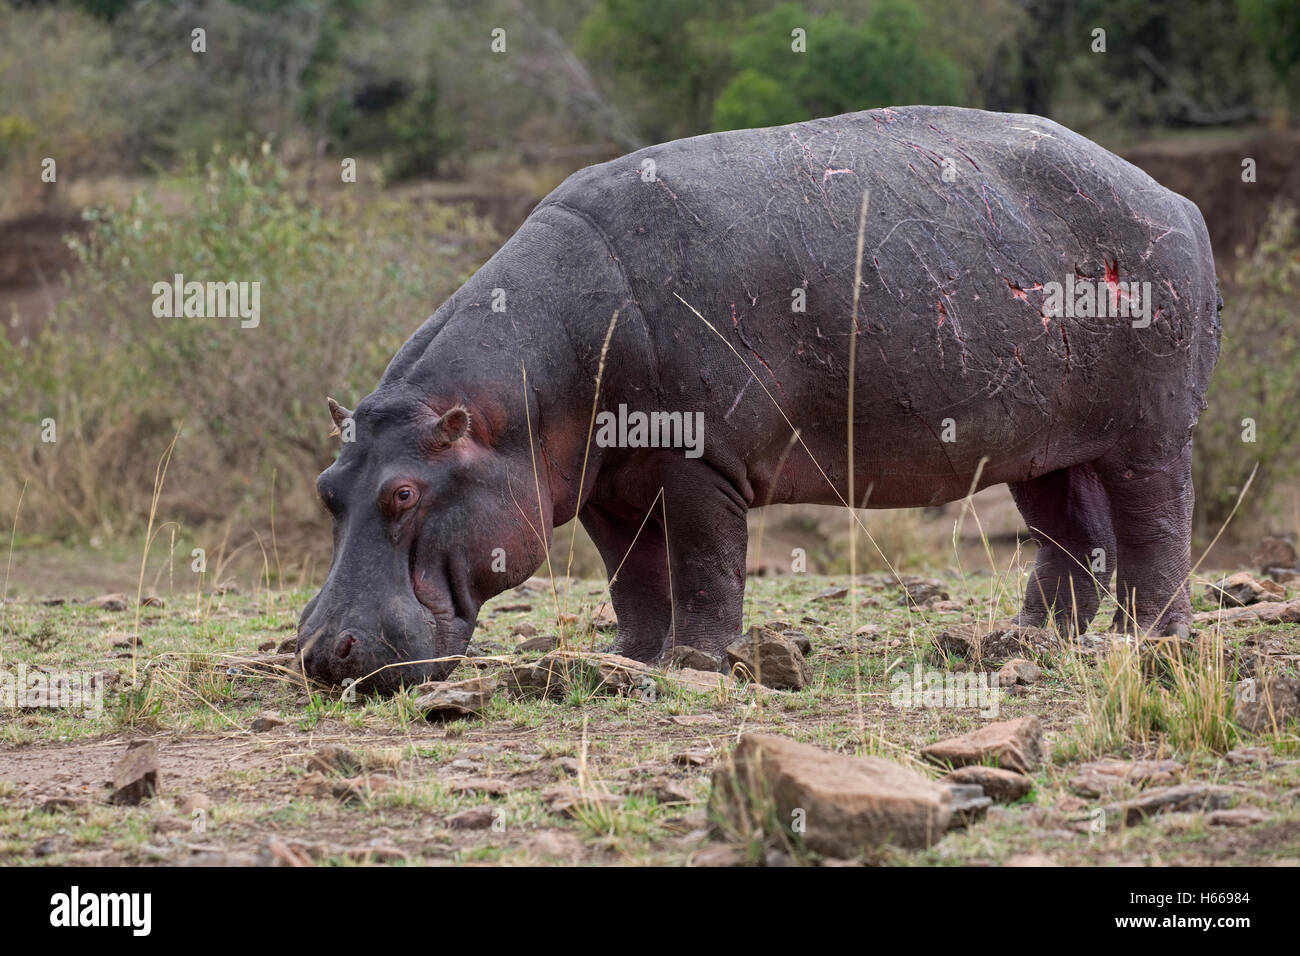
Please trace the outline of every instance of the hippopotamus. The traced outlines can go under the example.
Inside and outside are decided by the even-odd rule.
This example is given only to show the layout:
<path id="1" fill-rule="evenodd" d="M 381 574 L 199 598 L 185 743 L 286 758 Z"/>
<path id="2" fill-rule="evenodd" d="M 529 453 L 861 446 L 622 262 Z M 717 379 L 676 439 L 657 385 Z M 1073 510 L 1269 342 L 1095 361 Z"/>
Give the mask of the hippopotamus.
<path id="1" fill-rule="evenodd" d="M 1108 592 L 1117 598 L 1116 629 L 1186 635 L 1190 625 L 1191 440 L 1220 347 L 1219 295 L 1208 232 L 1197 206 L 1093 142 L 1041 116 L 919 106 L 877 109 L 772 128 L 712 133 L 658 145 L 574 173 L 536 206 L 516 233 L 407 340 L 355 412 L 329 401 L 344 444 L 316 486 L 333 519 L 333 557 L 325 583 L 300 616 L 299 649 L 308 676 L 382 693 L 447 675 L 466 650 L 484 601 L 527 580 L 544 564 L 554 529 L 577 518 L 605 561 L 618 630 L 611 651 L 648 663 L 683 645 L 720 658 L 742 629 L 749 509 L 781 502 L 885 509 L 936 505 L 1005 482 L 1038 546 L 1017 622 L 1082 631 Z"/>

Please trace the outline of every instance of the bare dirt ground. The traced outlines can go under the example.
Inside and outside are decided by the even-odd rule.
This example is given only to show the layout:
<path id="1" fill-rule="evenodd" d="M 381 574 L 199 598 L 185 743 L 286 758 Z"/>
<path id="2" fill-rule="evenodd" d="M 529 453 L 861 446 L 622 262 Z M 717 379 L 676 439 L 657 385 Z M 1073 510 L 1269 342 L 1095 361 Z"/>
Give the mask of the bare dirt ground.
<path id="1" fill-rule="evenodd" d="M 883 756 L 937 779 L 944 771 L 919 757 L 928 743 L 989 724 L 995 715 L 971 707 L 898 705 L 896 674 L 961 672 L 972 664 L 937 648 L 940 635 L 960 622 L 998 620 L 1014 611 L 1023 568 L 940 573 L 928 582 L 947 592 L 918 606 L 900 603 L 901 589 L 887 574 L 863 576 L 856 596 L 835 591 L 849 581 L 797 574 L 751 579 L 747 623 L 787 622 L 809 636 L 812 679 L 802 690 L 776 691 L 718 677 L 717 687 L 687 688 L 664 670 L 651 693 L 615 694 L 600 686 L 572 686 L 558 699 L 529 699 L 499 690 L 479 715 L 449 721 L 424 719 L 411 696 L 348 701 L 335 690 L 307 686 L 278 648 L 291 638 L 306 592 L 172 593 L 162 606 L 46 604 L 34 595 L 6 604 L 1 615 L 5 673 L 99 673 L 106 688 L 100 709 L 0 708 L 0 861 L 9 864 L 402 864 L 532 863 L 697 865 L 832 862 L 779 841 L 730 839 L 712 825 L 707 809 L 712 768 L 745 731 L 777 734 L 847 754 Z M 997 721 L 1035 715 L 1045 731 L 1045 760 L 1031 771 L 1033 791 L 921 851 L 863 847 L 853 862 L 896 864 L 1300 864 L 1300 728 L 1294 722 L 1256 735 L 1229 724 L 1216 736 L 1190 728 L 1181 709 L 1190 702 L 1177 674 L 1159 670 L 1145 682 L 1150 722 L 1114 719 L 1105 705 L 1126 699 L 1122 660 L 1063 646 L 1038 655 L 1042 677 L 997 700 Z M 540 654 L 516 648 L 525 635 L 564 634 L 569 646 L 599 648 L 612 637 L 597 612 L 604 584 L 577 580 L 569 591 L 542 585 L 501 595 L 484 609 L 472 659 L 453 676 L 497 675 Z M 1201 624 L 1200 636 L 1221 638 L 1233 671 L 1216 675 L 1205 710 L 1231 703 L 1232 681 L 1249 673 L 1297 674 L 1300 624 L 1239 624 Z M 1169 810 L 1137 821 L 1099 822 L 1098 808 L 1178 783 L 1229 787 L 1231 813 Z M 140 739 L 157 745 L 158 790 L 136 806 L 112 804 L 114 765 Z M 1100 795 L 1086 785 L 1091 761 L 1173 760 L 1156 780 L 1115 778 Z M 1196 582 L 1198 611 L 1211 608 L 1202 587 L 1212 576 Z"/>

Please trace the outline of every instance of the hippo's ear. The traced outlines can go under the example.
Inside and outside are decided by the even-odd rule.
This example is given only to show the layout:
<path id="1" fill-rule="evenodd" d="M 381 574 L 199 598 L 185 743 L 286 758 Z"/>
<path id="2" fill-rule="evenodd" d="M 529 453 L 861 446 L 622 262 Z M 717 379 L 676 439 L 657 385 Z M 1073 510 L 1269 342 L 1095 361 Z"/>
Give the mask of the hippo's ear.
<path id="1" fill-rule="evenodd" d="M 341 434 L 341 430 L 344 422 L 353 416 L 353 412 L 340 405 L 331 397 L 327 397 L 327 401 L 331 416 L 334 423 L 334 427 L 330 434 L 335 435 Z"/>
<path id="2" fill-rule="evenodd" d="M 468 431 L 470 424 L 470 417 L 468 411 L 462 406 L 458 405 L 453 407 L 439 417 L 433 426 L 432 440 L 435 449 L 443 448 L 460 439 Z"/>

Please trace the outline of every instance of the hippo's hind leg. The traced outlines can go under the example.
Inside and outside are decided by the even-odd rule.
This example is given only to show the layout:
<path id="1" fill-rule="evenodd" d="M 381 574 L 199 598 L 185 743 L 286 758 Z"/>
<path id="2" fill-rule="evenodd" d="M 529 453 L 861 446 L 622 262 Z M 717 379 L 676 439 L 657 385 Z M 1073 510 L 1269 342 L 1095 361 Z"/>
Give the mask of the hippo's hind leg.
<path id="1" fill-rule="evenodd" d="M 1092 466 L 1085 464 L 1055 471 L 1024 482 L 1012 483 L 1009 487 L 1018 508 L 1038 546 L 1035 566 L 1027 586 L 1023 606 L 1016 620 L 1023 625 L 1042 627 L 1050 617 L 1062 633 L 1083 633 L 1099 608 L 1101 594 L 1109 585 L 1110 573 L 1116 562 L 1116 548 L 1107 493 Z"/>
<path id="2" fill-rule="evenodd" d="M 1115 629 L 1129 633 L 1188 636 L 1191 623 L 1190 579 L 1192 514 L 1194 495 L 1191 468 L 1191 440 L 1161 464 L 1151 464 L 1149 456 L 1121 446 L 1094 464 L 1108 495 L 1118 548 Z M 1168 447 L 1153 439 L 1150 448 Z"/>
<path id="3" fill-rule="evenodd" d="M 611 599 L 618 621 L 618 629 L 613 652 L 641 661 L 652 661 L 659 656 L 670 628 L 671 612 L 667 555 L 662 528 L 655 515 L 614 513 L 609 509 L 589 503 L 581 512 L 579 518 L 598 549 L 611 580 Z"/>

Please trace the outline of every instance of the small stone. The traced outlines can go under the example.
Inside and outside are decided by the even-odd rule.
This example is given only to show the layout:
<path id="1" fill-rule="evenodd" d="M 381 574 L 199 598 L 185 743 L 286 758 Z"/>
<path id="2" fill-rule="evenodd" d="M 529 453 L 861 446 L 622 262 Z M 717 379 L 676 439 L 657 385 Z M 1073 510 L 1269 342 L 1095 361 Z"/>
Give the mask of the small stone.
<path id="1" fill-rule="evenodd" d="M 1291 721 L 1300 720 L 1300 678 L 1273 677 L 1262 680 L 1252 678 L 1238 683 L 1234 708 L 1234 719 L 1242 728 L 1255 733 L 1264 733 L 1280 731 Z"/>
<path id="2" fill-rule="evenodd" d="M 705 766 L 714 762 L 715 757 L 711 751 L 698 749 L 691 749 L 675 754 L 672 758 L 672 762 L 680 766 Z"/>
<path id="3" fill-rule="evenodd" d="M 964 829 L 984 818 L 993 802 L 991 798 L 985 795 L 982 787 L 978 784 L 946 783 L 940 780 L 940 784 L 946 788 L 951 797 L 949 829 Z"/>
<path id="4" fill-rule="evenodd" d="M 393 783 L 392 778 L 381 774 L 369 774 L 335 781 L 332 786 L 332 792 L 334 797 L 345 804 L 361 802 L 376 794 L 388 791 Z"/>
<path id="5" fill-rule="evenodd" d="M 1239 572 L 1223 579 L 1207 588 L 1207 596 L 1211 601 L 1220 602 L 1227 607 L 1243 607 L 1266 601 L 1276 601 L 1285 599 L 1286 591 L 1283 586 L 1273 581 L 1258 581 L 1248 572 Z"/>
<path id="6" fill-rule="evenodd" d="M 43 812 L 50 813 L 62 810 L 66 810 L 75 812 L 87 809 L 91 806 L 89 799 L 78 796 L 65 795 L 50 798 L 44 801 L 41 808 Z"/>
<path id="7" fill-rule="evenodd" d="M 250 730 L 254 733 L 262 733 L 286 725 L 286 720 L 272 712 L 265 712 L 254 718 L 250 726 Z"/>
<path id="8" fill-rule="evenodd" d="M 1038 665 L 1024 658 L 1013 658 L 1005 663 L 998 672 L 999 686 L 1006 687 L 1018 684 L 1029 685 L 1037 682 L 1041 676 L 1042 672 Z"/>
<path id="9" fill-rule="evenodd" d="M 592 791 L 586 792 L 566 787 L 548 790 L 541 794 L 541 799 L 550 811 L 563 816 L 574 817 L 583 810 L 600 806 L 613 806 L 622 804 L 622 798 L 612 794 Z"/>
<path id="10" fill-rule="evenodd" d="M 812 671 L 795 643 L 771 629 L 755 625 L 742 637 L 733 642 L 727 649 L 728 662 L 733 670 L 742 669 L 742 675 L 773 689 L 800 689 L 812 681 Z"/>
<path id="11" fill-rule="evenodd" d="M 313 865 L 310 856 L 296 845 L 274 837 L 267 845 L 267 852 L 272 866 L 307 867 Z"/>
<path id="12" fill-rule="evenodd" d="M 526 850 L 534 856 L 544 858 L 555 858 L 567 860 L 578 860 L 585 854 L 585 848 L 581 840 L 572 833 L 556 830 L 546 830 L 531 838 L 525 845 Z"/>
<path id="13" fill-rule="evenodd" d="M 1300 556 L 1294 544 L 1285 538 L 1274 536 L 1263 537 L 1251 555 L 1251 560 L 1262 574 L 1271 574 L 1275 569 L 1286 570 L 1300 569 Z"/>
<path id="14" fill-rule="evenodd" d="M 361 772 L 361 762 L 355 753 L 345 748 L 335 745 L 328 745 L 321 748 L 308 760 L 307 767 L 308 771 L 317 771 L 326 774 L 340 774 L 351 776 Z"/>
<path id="15" fill-rule="evenodd" d="M 922 755 L 937 763 L 956 767 L 971 764 L 985 764 L 992 758 L 1000 768 L 1030 774 L 1042 761 L 1042 728 L 1036 716 L 1029 716 L 1012 720 L 993 723 L 970 733 L 940 741 L 923 748 Z"/>
<path id="16" fill-rule="evenodd" d="M 179 796 L 176 802 L 177 808 L 184 816 L 192 816 L 197 809 L 206 811 L 211 809 L 211 800 L 203 793 L 187 793 Z"/>
<path id="17" fill-rule="evenodd" d="M 298 645 L 298 637 L 295 635 L 282 640 L 276 647 L 274 651 L 278 654 L 288 654 L 292 655 L 297 653 Z"/>
<path id="18" fill-rule="evenodd" d="M 445 817 L 444 824 L 451 829 L 471 830 L 490 829 L 497 818 L 497 808 L 489 807 L 476 807 Z"/>
<path id="19" fill-rule="evenodd" d="M 934 600 L 926 604 L 928 609 L 938 613 L 953 613 L 963 611 L 964 605 L 961 601 L 947 600 Z"/>
<path id="20" fill-rule="evenodd" d="M 1088 797 L 1103 797 L 1122 785 L 1138 788 L 1153 784 L 1166 785 L 1174 783 L 1183 764 L 1172 760 L 1132 760 L 1105 759 L 1082 764 L 1070 782 L 1070 788 L 1081 795 Z"/>
<path id="21" fill-rule="evenodd" d="M 523 622 L 518 624 L 514 625 L 513 630 L 512 637 L 518 641 L 538 636 L 538 629 L 534 624 L 527 622 Z"/>
<path id="22" fill-rule="evenodd" d="M 159 775 L 156 744 L 152 741 L 140 741 L 128 745 L 128 750 L 113 768 L 113 791 L 109 802 L 118 805 L 137 805 L 146 799 L 155 795 L 158 791 Z"/>
<path id="23" fill-rule="evenodd" d="M 889 843 L 906 848 L 928 847 L 943 837 L 951 815 L 949 792 L 910 769 L 881 758 L 847 756 L 780 737 L 746 733 L 725 766 L 715 769 L 709 807 L 715 819 L 723 820 L 743 839 L 762 829 L 774 810 L 777 821 L 800 819 L 805 823 L 804 842 L 814 852 L 840 857 L 855 857 L 867 848 Z"/>
<path id="24" fill-rule="evenodd" d="M 418 686 L 415 707 L 427 719 L 477 715 L 487 707 L 499 686 L 493 677 L 481 676 L 467 680 L 452 682 L 429 682 Z"/>
<path id="25" fill-rule="evenodd" d="M 1267 822 L 1273 818 L 1269 813 L 1259 808 L 1251 807 L 1240 807 L 1236 808 L 1214 811 L 1207 816 L 1206 820 L 1207 826 L 1245 827 Z"/>
<path id="26" fill-rule="evenodd" d="M 670 668 L 686 669 L 717 672 L 722 670 L 722 660 L 696 648 L 686 645 L 675 645 L 668 650 L 664 660 L 664 666 Z"/>
<path id="27" fill-rule="evenodd" d="M 561 638 L 557 635 L 546 635 L 527 638 L 517 644 L 516 651 L 525 653 L 534 652 L 547 652 L 557 649 L 561 644 Z"/>
<path id="28" fill-rule="evenodd" d="M 271 640 L 260 643 L 257 647 L 258 652 L 271 652 L 275 650 L 277 646 L 275 640 Z"/>
<path id="29" fill-rule="evenodd" d="M 690 859 L 688 865 L 695 867 L 737 867 L 745 864 L 745 856 L 739 848 L 724 844 L 718 844 L 705 847 L 695 853 Z"/>
<path id="30" fill-rule="evenodd" d="M 932 601 L 947 601 L 950 596 L 942 582 L 936 579 L 931 579 L 908 576 L 901 580 L 901 595 L 898 601 L 899 605 L 906 606 L 910 603 L 919 607 L 923 606 Z"/>
<path id="31" fill-rule="evenodd" d="M 1029 656 L 1036 657 L 1061 647 L 1062 643 L 1058 635 L 1044 629 L 1020 626 L 1013 623 L 981 623 L 957 623 L 944 630 L 936 641 L 936 646 L 945 653 L 978 662 L 996 663 Z"/>
<path id="32" fill-rule="evenodd" d="M 151 594 L 142 596 L 140 602 L 141 606 L 162 609 L 165 605 L 164 600 L 160 597 L 156 595 Z"/>
<path id="33" fill-rule="evenodd" d="M 111 593 L 102 595 L 92 598 L 85 602 L 87 606 L 97 609 L 116 612 L 125 611 L 129 605 L 126 595 L 121 593 Z"/>
<path id="34" fill-rule="evenodd" d="M 848 596 L 848 588 L 836 586 L 827 588 L 816 595 L 811 601 L 818 603 L 828 603 L 842 601 Z"/>
<path id="35" fill-rule="evenodd" d="M 993 767 L 978 765 L 967 765 L 953 771 L 941 779 L 939 783 L 973 784 L 981 787 L 985 795 L 997 802 L 1008 803 L 1021 799 L 1033 789 L 1034 784 L 1032 779 L 1020 773 Z"/>
<path id="36" fill-rule="evenodd" d="M 1246 621 L 1268 624 L 1285 624 L 1300 623 L 1300 598 L 1287 601 L 1264 601 L 1245 607 L 1200 612 L 1193 614 L 1193 623 L 1208 625 Z"/>
<path id="37" fill-rule="evenodd" d="M 1201 812 L 1222 809 L 1243 792 L 1235 787 L 1197 783 L 1156 788 L 1145 791 L 1133 799 L 1111 804 L 1104 808 L 1107 818 L 1120 820 L 1126 825 L 1134 825 L 1149 817 L 1166 812 Z"/>
<path id="38" fill-rule="evenodd" d="M 615 611 L 610 603 L 606 602 L 599 605 L 594 612 L 591 618 L 591 624 L 596 628 L 600 630 L 609 630 L 617 628 L 617 616 Z"/>
<path id="39" fill-rule="evenodd" d="M 447 780 L 446 785 L 451 792 L 474 796 L 478 795 L 499 796 L 508 794 L 513 788 L 509 781 L 501 778 L 474 776 L 459 779 Z"/>

